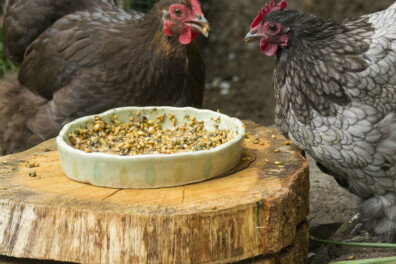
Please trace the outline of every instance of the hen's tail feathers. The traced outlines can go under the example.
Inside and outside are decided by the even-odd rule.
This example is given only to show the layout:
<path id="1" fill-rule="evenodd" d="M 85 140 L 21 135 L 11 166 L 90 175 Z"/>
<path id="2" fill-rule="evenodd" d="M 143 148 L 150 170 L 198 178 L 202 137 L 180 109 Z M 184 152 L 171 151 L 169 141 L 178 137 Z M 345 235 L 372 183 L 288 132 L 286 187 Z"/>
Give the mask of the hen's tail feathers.
<path id="1" fill-rule="evenodd" d="M 69 14 L 79 11 L 105 9 L 109 10 L 116 8 L 113 4 L 112 0 L 35 0 L 24 1 L 26 0 L 10 0 L 5 11 L 3 28 L 4 40 L 7 54 L 12 61 L 17 65 L 21 63 L 23 56 L 28 45 L 33 41 L 56 21 L 61 18 Z"/>
<path id="2" fill-rule="evenodd" d="M 22 151 L 31 147 L 41 142 L 42 140 L 28 129 L 26 124 L 29 119 L 36 113 L 38 106 L 47 103 L 44 99 L 32 93 L 17 82 L 16 74 L 9 76 L 4 80 L 0 82 L 0 118 L 1 122 L 0 129 L 0 146 L 2 147 L 4 154 L 9 154 Z"/>
<path id="3" fill-rule="evenodd" d="M 368 230 L 376 233 L 382 235 L 383 239 L 390 242 L 396 242 L 396 193 L 388 193 L 383 196 L 375 196 L 365 200 L 361 201 L 359 206 L 361 219 L 360 219 Z"/>

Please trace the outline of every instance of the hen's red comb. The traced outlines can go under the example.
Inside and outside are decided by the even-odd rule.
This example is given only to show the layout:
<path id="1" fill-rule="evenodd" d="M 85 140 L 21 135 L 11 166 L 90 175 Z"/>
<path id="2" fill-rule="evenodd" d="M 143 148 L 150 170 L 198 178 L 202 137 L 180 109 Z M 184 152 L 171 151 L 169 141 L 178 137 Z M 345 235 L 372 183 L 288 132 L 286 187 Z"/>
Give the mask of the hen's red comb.
<path id="1" fill-rule="evenodd" d="M 281 10 L 285 9 L 287 5 L 286 1 L 282 0 L 281 2 L 277 3 L 276 4 L 276 0 L 272 0 L 274 1 L 270 1 L 269 5 L 267 4 L 261 11 L 252 23 L 251 28 L 252 29 L 261 23 L 266 15 L 274 11 Z"/>
<path id="2" fill-rule="evenodd" d="M 190 3 L 194 14 L 197 14 L 202 16 L 203 14 L 199 3 L 198 0 L 190 0 Z"/>

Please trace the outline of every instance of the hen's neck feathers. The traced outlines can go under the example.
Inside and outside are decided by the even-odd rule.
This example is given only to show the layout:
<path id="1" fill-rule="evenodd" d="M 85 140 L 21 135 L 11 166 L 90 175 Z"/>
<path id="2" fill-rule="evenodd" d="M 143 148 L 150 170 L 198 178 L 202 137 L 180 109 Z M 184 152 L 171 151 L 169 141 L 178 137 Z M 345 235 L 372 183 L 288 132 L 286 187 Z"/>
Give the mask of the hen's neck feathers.
<path id="1" fill-rule="evenodd" d="M 293 11 L 285 10 L 286 19 L 290 26 L 291 41 L 289 46 L 279 48 L 277 54 L 276 67 L 274 79 L 277 98 L 277 103 L 281 105 L 285 115 L 291 106 L 299 121 L 307 123 L 312 119 L 312 108 L 324 116 L 335 115 L 338 107 L 346 104 L 352 99 L 346 92 L 347 88 L 353 86 L 357 79 L 352 73 L 362 71 L 367 67 L 367 63 L 364 59 L 364 54 L 369 48 L 368 38 L 373 29 L 366 19 L 361 18 L 345 20 L 341 22 L 321 19 L 314 16 L 300 13 Z"/>
<path id="2" fill-rule="evenodd" d="M 138 20 L 130 20 L 115 26 L 114 30 L 108 30 L 106 34 L 112 35 L 106 38 L 101 49 L 109 61 L 109 66 L 117 65 L 117 67 L 106 71 L 120 78 L 120 85 L 128 84 L 124 91 L 132 92 L 136 92 L 135 86 L 142 87 L 139 92 L 143 93 L 146 88 L 162 94 L 164 98 L 176 98 L 182 93 L 186 93 L 180 87 L 184 87 L 185 77 L 191 70 L 189 65 L 192 53 L 200 53 L 194 42 L 187 45 L 180 44 L 177 36 L 169 37 L 164 33 L 162 18 L 162 11 L 158 9 L 154 9 Z M 150 97 L 156 97 L 156 94 L 141 97 L 150 102 L 154 100 Z M 125 82 L 130 76 L 134 76 L 132 84 L 130 81 Z M 144 106 L 147 102 L 140 102 Z M 120 63 L 113 63 L 117 61 Z"/>
<path id="3" fill-rule="evenodd" d="M 114 37 L 122 38 L 121 42 L 125 45 L 129 45 L 125 53 L 129 54 L 133 53 L 133 49 L 136 45 L 142 48 L 139 52 L 146 51 L 143 53 L 152 54 L 153 53 L 162 57 L 169 57 L 174 56 L 178 53 L 185 55 L 186 49 L 189 47 L 179 43 L 177 36 L 168 37 L 165 33 L 162 18 L 162 12 L 160 8 L 154 8 L 142 18 L 135 20 L 126 20 L 124 23 L 122 22 L 115 26 L 115 30 L 108 30 L 109 34 L 114 34 Z M 118 34 L 121 32 L 125 34 Z M 109 38 L 110 42 L 111 38 Z"/>

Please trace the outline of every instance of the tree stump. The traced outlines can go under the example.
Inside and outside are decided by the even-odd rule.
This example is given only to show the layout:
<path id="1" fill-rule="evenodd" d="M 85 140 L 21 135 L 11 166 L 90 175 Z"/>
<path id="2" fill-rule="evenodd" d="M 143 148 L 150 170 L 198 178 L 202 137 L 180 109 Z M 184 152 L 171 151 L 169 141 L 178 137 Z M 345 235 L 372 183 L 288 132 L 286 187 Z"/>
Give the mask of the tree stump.
<path id="1" fill-rule="evenodd" d="M 226 263 L 242 261 L 248 263 L 307 263 L 308 231 L 306 218 L 309 208 L 308 195 L 309 191 L 308 164 L 296 146 L 284 144 L 287 140 L 276 131 L 246 121 L 251 137 L 245 141 L 242 161 L 236 168 L 226 174 L 205 182 L 172 188 L 143 190 L 102 188 L 72 181 L 62 173 L 54 139 L 24 152 L 0 158 L 0 255 L 28 258 L 87 263 Z"/>

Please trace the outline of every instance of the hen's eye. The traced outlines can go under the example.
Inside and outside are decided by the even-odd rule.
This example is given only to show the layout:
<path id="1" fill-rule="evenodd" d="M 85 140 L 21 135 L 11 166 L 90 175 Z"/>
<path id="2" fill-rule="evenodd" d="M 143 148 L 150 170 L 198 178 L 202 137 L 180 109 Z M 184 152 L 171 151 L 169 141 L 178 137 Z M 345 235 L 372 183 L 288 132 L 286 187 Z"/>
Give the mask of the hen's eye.
<path id="1" fill-rule="evenodd" d="M 175 8 L 174 13 L 177 17 L 181 17 L 183 15 L 183 11 L 180 9 L 179 8 Z"/>
<path id="2" fill-rule="evenodd" d="M 277 25 L 273 24 L 270 24 L 268 27 L 269 31 L 274 32 L 276 32 L 278 29 Z"/>

